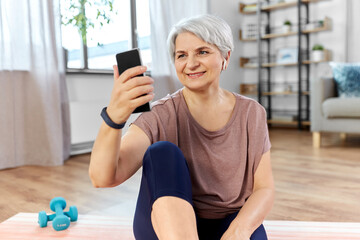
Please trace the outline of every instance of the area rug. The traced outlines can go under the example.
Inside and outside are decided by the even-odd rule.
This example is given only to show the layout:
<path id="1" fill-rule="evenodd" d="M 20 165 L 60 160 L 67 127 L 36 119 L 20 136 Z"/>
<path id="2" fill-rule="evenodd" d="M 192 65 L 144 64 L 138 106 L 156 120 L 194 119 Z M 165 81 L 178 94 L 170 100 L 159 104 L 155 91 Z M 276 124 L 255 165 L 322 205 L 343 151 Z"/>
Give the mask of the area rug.
<path id="1" fill-rule="evenodd" d="M 71 223 L 68 229 L 61 231 L 55 231 L 52 226 L 52 222 L 48 222 L 48 226 L 44 228 L 40 228 L 37 222 L 38 218 L 38 213 L 19 213 L 0 224 L 0 240 L 11 240 L 15 239 L 28 240 L 69 239 L 76 240 L 134 240 L 132 229 L 132 219 L 128 218 L 88 215 L 79 215 L 77 221 Z"/>
<path id="2" fill-rule="evenodd" d="M 360 223 L 340 222 L 315 222 L 293 221 L 264 221 L 264 225 L 266 229 L 268 236 L 269 240 L 334 240 L 360 240 Z"/>
<path id="3" fill-rule="evenodd" d="M 116 217 L 89 215 L 79 215 L 77 222 L 72 222 L 68 229 L 61 231 L 56 231 L 52 228 L 51 221 L 46 228 L 40 228 L 37 222 L 38 213 L 19 213 L 0 224 L 0 239 L 8 240 L 17 239 L 27 240 L 60 239 L 85 240 L 101 240 L 105 239 L 110 240 L 114 239 L 127 240 L 135 240 L 132 231 L 132 219 L 125 217 Z M 360 240 L 360 223 L 320 222 L 286 221 L 265 221 L 264 225 L 268 234 L 268 239 L 272 240 Z"/>

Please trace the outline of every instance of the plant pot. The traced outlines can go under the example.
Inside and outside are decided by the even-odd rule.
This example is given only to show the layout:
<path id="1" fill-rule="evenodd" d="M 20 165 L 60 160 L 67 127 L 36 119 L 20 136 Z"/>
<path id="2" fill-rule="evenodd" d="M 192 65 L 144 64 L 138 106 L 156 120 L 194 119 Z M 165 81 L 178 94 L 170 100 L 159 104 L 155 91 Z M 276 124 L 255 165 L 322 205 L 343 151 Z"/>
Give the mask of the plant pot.
<path id="1" fill-rule="evenodd" d="M 322 50 L 316 50 L 312 51 L 312 60 L 315 61 L 322 61 L 324 58 L 324 51 Z"/>
<path id="2" fill-rule="evenodd" d="M 283 33 L 289 33 L 291 30 L 291 25 L 283 25 Z"/>

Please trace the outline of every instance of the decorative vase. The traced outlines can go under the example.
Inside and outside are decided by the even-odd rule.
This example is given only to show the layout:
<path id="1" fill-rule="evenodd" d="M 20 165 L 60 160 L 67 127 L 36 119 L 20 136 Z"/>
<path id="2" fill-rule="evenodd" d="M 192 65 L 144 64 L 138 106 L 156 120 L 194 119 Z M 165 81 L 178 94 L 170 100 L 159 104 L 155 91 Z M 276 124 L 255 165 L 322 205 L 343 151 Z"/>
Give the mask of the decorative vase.
<path id="1" fill-rule="evenodd" d="M 312 53 L 312 60 L 316 62 L 321 61 L 324 59 L 324 51 L 322 50 L 313 50 Z"/>
<path id="2" fill-rule="evenodd" d="M 289 33 L 291 30 L 291 25 L 283 25 L 283 33 Z"/>

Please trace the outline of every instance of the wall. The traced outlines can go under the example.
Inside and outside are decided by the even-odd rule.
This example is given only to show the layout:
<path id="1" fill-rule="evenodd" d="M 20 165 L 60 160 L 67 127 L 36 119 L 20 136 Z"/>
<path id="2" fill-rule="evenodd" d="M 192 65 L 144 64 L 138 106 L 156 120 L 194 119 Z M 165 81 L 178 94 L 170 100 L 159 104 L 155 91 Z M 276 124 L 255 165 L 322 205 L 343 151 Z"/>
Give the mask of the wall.
<path id="1" fill-rule="evenodd" d="M 66 78 L 70 103 L 71 140 L 72 146 L 71 155 L 89 152 L 95 139 L 101 123 L 100 112 L 102 108 L 108 104 L 113 82 L 113 78 L 111 75 L 93 74 L 67 74 Z"/>
<path id="2" fill-rule="evenodd" d="M 242 71 L 239 67 L 239 59 L 241 55 L 242 49 L 242 45 L 238 38 L 238 34 L 240 27 L 241 20 L 241 16 L 238 11 L 239 5 L 239 1 L 229 0 L 224 0 L 220 1 L 214 0 L 209 0 L 209 9 L 210 13 L 218 16 L 224 19 L 230 26 L 232 30 L 234 39 L 234 50 L 231 56 L 227 70 L 222 72 L 220 86 L 230 91 L 239 92 L 239 87 L 242 77 Z"/>

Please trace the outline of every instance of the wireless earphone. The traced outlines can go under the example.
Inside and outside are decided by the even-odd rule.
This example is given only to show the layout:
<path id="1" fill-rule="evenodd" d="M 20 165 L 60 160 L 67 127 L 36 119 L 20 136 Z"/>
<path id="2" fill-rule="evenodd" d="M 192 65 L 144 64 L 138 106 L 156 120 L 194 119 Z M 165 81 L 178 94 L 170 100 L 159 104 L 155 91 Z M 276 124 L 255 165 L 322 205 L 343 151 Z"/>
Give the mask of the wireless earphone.
<path id="1" fill-rule="evenodd" d="M 224 57 L 223 67 L 222 65 L 222 70 L 225 70 L 226 68 L 226 64 L 227 62 L 225 58 Z"/>

